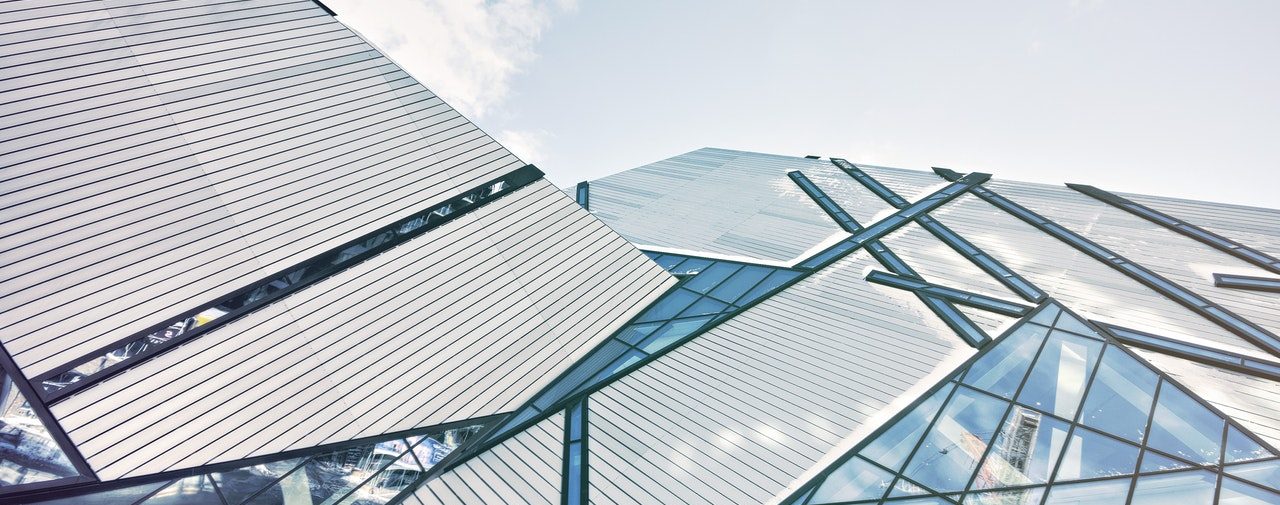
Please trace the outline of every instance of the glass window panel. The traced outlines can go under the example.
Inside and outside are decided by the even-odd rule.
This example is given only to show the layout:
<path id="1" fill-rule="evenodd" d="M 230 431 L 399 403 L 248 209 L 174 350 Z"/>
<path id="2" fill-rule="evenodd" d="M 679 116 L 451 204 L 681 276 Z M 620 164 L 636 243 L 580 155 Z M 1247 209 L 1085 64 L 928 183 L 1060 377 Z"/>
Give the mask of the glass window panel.
<path id="1" fill-rule="evenodd" d="M 402 490 L 414 483 L 422 471 L 410 454 L 406 452 L 399 458 L 387 465 L 370 477 L 352 493 L 342 500 L 342 504 L 377 505 L 386 504 Z"/>
<path id="2" fill-rule="evenodd" d="M 1039 487 L 1027 489 L 1002 491 L 992 491 L 967 494 L 964 500 L 965 505 L 1039 505 L 1043 495 L 1045 488 Z"/>
<path id="3" fill-rule="evenodd" d="M 229 503 L 242 503 L 252 495 L 262 489 L 272 485 L 278 479 L 302 464 L 305 458 L 296 458 L 286 460 L 245 467 L 229 471 L 212 474 L 215 479 L 220 490 Z M 275 497 L 281 497 L 279 490 L 273 489 Z"/>
<path id="4" fill-rule="evenodd" d="M 1098 371 L 1089 389 L 1081 418 L 1081 423 L 1141 444 L 1154 397 L 1155 388 L 1159 380 L 1157 375 L 1119 348 L 1113 346 L 1105 352 Z"/>
<path id="5" fill-rule="evenodd" d="M 1102 343 L 1058 331 L 1052 331 L 1018 398 L 1019 402 L 1054 414 L 1067 419 L 1073 419 L 1085 391 L 1086 385 L 1103 347 Z"/>
<path id="6" fill-rule="evenodd" d="M 934 492 L 904 478 L 899 478 L 894 484 L 888 495 L 890 498 L 922 495 L 927 494 L 931 494 Z"/>
<path id="7" fill-rule="evenodd" d="M 567 487 L 564 491 L 565 496 L 569 504 L 579 504 L 581 495 L 582 484 L 581 479 L 582 447 L 581 443 L 572 443 L 568 447 L 569 472 L 567 476 L 568 480 Z"/>
<path id="8" fill-rule="evenodd" d="M 0 373 L 0 488 L 13 485 L 54 480 L 79 475 L 74 467 L 39 418 L 17 386 L 7 374 Z"/>
<path id="9" fill-rule="evenodd" d="M 1078 426 L 1073 433 L 1058 469 L 1055 481 L 1082 479 L 1133 474 L 1135 470 L 1139 451 L 1137 447 Z"/>
<path id="10" fill-rule="evenodd" d="M 801 494 L 791 501 L 789 505 L 806 505 L 808 497 L 813 493 L 813 489 L 811 489 Z"/>
<path id="11" fill-rule="evenodd" d="M 214 489 L 212 477 L 206 475 L 199 475 L 174 481 L 174 483 L 160 490 L 143 502 L 144 505 L 222 505 L 222 500 Z"/>
<path id="12" fill-rule="evenodd" d="M 685 289 L 678 289 L 665 296 L 658 301 L 641 316 L 638 318 L 637 322 L 646 322 L 669 319 L 673 318 L 700 297 L 698 294 Z"/>
<path id="13" fill-rule="evenodd" d="M 911 451 L 915 446 L 954 386 L 952 383 L 947 383 L 927 399 L 922 402 L 861 450 L 860 454 L 888 468 L 900 469 Z"/>
<path id="14" fill-rule="evenodd" d="M 1051 327 L 1061 310 L 1055 305 L 1050 305 L 1036 314 L 1030 321 L 1036 323 Z"/>
<path id="15" fill-rule="evenodd" d="M 729 302 L 733 302 L 740 298 L 749 290 L 768 276 L 772 269 L 755 265 L 749 265 L 744 267 L 709 293 L 712 297 Z"/>
<path id="16" fill-rule="evenodd" d="M 1189 396 L 1178 387 L 1169 382 L 1165 382 L 1160 391 L 1150 433 L 1146 444 L 1167 453 L 1178 456 L 1193 462 L 1208 464 L 1218 463 L 1221 440 L 1225 421 Z"/>
<path id="17" fill-rule="evenodd" d="M 681 256 L 671 255 L 667 255 L 660 255 L 654 258 L 655 262 L 665 269 L 669 270 L 682 262 L 685 258 Z"/>
<path id="18" fill-rule="evenodd" d="M 657 322 L 643 323 L 630 325 L 619 332 L 618 339 L 633 345 L 637 343 L 650 334 L 654 330 L 665 324 L 662 320 Z"/>
<path id="19" fill-rule="evenodd" d="M 973 488 L 986 489 L 1046 483 L 1062 449 L 1066 444 L 1069 424 L 1031 410 L 1015 406 L 1002 428 L 976 477 Z"/>
<path id="20" fill-rule="evenodd" d="M 693 304 L 679 315 L 682 317 L 687 317 L 718 314 L 730 307 L 725 303 L 708 297 L 704 297 Z"/>
<path id="21" fill-rule="evenodd" d="M 1110 505 L 1123 504 L 1126 500 L 1131 481 L 1129 478 L 1082 483 L 1053 485 L 1049 489 L 1049 493 L 1044 505 Z"/>
<path id="22" fill-rule="evenodd" d="M 1089 337 L 1100 338 L 1097 333 L 1082 321 L 1067 313 L 1063 313 L 1056 323 L 1055 328 L 1064 330 Z"/>
<path id="23" fill-rule="evenodd" d="M 602 370 L 590 381 L 578 389 L 579 391 L 590 387 L 591 386 L 607 379 L 622 370 L 643 359 L 647 355 L 635 350 L 630 350 L 625 354 L 618 358 L 608 366 Z"/>
<path id="24" fill-rule="evenodd" d="M 1234 426 L 1228 426 L 1228 432 L 1225 457 L 1225 462 L 1230 463 L 1255 460 L 1275 456 L 1270 451 L 1241 431 Z"/>
<path id="25" fill-rule="evenodd" d="M 847 461 L 831 473 L 817 489 L 810 503 L 818 504 L 880 498 L 885 492 L 893 476 L 889 473 L 855 456 Z"/>
<path id="26" fill-rule="evenodd" d="M 1142 460 L 1139 472 L 1142 473 L 1190 468 L 1191 465 L 1148 450 L 1142 455 Z"/>
<path id="27" fill-rule="evenodd" d="M 758 284 L 736 301 L 735 304 L 741 306 L 749 304 L 769 292 L 769 291 L 790 281 L 801 275 L 801 272 L 789 270 L 777 270 L 772 273 L 763 281 Z"/>
<path id="28" fill-rule="evenodd" d="M 898 500 L 883 502 L 887 505 L 947 505 L 953 503 L 938 497 L 920 497 L 922 498 L 917 498 L 902 500 Z"/>
<path id="29" fill-rule="evenodd" d="M 1011 399 L 1022 381 L 1045 336 L 1049 330 L 1042 327 L 1031 325 L 1023 325 L 1014 332 L 996 343 L 994 347 L 971 365 L 964 379 L 965 383 L 983 390 Z"/>
<path id="30" fill-rule="evenodd" d="M 722 262 L 718 262 L 705 268 L 697 275 L 686 282 L 683 287 L 692 290 L 701 294 L 706 294 L 739 269 L 741 267 L 737 264 Z"/>
<path id="31" fill-rule="evenodd" d="M 1218 505 L 1271 505 L 1280 504 L 1280 493 L 1245 483 L 1229 477 L 1223 477 Z"/>
<path id="32" fill-rule="evenodd" d="M 700 328 L 707 322 L 711 320 L 713 316 L 703 316 L 672 321 L 657 331 L 640 344 L 640 348 L 649 353 L 653 353 L 666 347 L 678 340 L 687 336 Z"/>
<path id="33" fill-rule="evenodd" d="M 312 503 L 322 503 L 340 498 L 360 486 L 368 480 L 377 488 L 384 485 L 384 481 L 391 482 L 409 473 L 409 480 L 413 479 L 422 471 L 408 451 L 408 444 L 402 440 L 392 440 L 367 446 L 358 446 L 317 456 L 306 464 L 303 472 L 295 472 L 282 480 L 280 487 L 285 491 L 285 498 L 309 496 Z M 362 493 L 358 491 L 352 495 Z"/>
<path id="34" fill-rule="evenodd" d="M 1232 465 L 1225 468 L 1226 473 L 1255 483 L 1264 485 L 1280 490 L 1280 460 L 1270 460 L 1236 465 Z"/>
<path id="35" fill-rule="evenodd" d="M 1213 503 L 1217 479 L 1216 474 L 1205 470 L 1155 475 L 1140 476 L 1137 480 L 1130 505 L 1166 505 L 1174 503 L 1199 504 L 1208 504 Z"/>
<path id="36" fill-rule="evenodd" d="M 963 490 L 988 444 L 993 437 L 1009 404 L 983 394 L 961 387 L 943 409 L 934 425 L 925 436 L 920 447 L 905 468 L 904 476 L 937 491 L 946 492 Z"/>
<path id="37" fill-rule="evenodd" d="M 715 262 L 710 260 L 699 258 L 689 258 L 671 272 L 675 274 L 690 275 L 697 274 Z"/>
<path id="38" fill-rule="evenodd" d="M 154 492 L 159 488 L 168 485 L 170 481 L 161 481 L 135 486 L 83 495 L 37 502 L 32 502 L 32 505 L 83 505 L 87 504 L 98 505 L 133 505 L 146 496 Z"/>

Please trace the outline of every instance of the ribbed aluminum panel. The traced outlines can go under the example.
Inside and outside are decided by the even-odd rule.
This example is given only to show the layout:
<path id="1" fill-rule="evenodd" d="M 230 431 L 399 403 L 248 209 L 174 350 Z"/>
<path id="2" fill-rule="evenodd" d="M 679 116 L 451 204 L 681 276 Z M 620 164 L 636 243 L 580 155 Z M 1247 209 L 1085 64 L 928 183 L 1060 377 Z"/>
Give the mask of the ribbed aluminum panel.
<path id="1" fill-rule="evenodd" d="M 146 2 L 139 0 L 105 0 L 23 9 L 3 14 L 0 31 L 0 200 L 0 340 L 30 377 L 102 348 L 257 280 L 520 166 L 520 161 L 310 0 Z"/>
<path id="2" fill-rule="evenodd" d="M 934 174 L 930 171 L 924 170 L 913 170 L 862 164 L 853 159 L 852 161 L 862 170 L 909 201 L 915 201 L 936 190 L 943 182 Z"/>
<path id="3" fill-rule="evenodd" d="M 1189 387 L 1198 395 L 1247 428 L 1273 445 L 1280 445 L 1280 383 L 1252 375 L 1219 368 L 1151 351 L 1135 349 L 1138 354 L 1155 366 Z"/>
<path id="4" fill-rule="evenodd" d="M 910 223 L 883 239 L 882 243 L 920 274 L 925 280 L 937 284 L 1012 301 L 1025 303 L 1014 293 L 918 224 Z"/>
<path id="5" fill-rule="evenodd" d="M 115 479 L 250 457 L 510 411 L 664 291 L 676 280 L 544 180 L 496 200 L 439 228 L 319 282 L 54 405 L 54 413 L 101 479 Z"/>
<path id="6" fill-rule="evenodd" d="M 858 440 L 898 411 L 974 352 L 907 292 L 867 283 L 861 273 L 875 262 L 865 253 L 857 253 L 777 294 L 590 396 L 590 496 L 592 503 L 761 503 L 774 497 L 825 457 L 833 457 L 842 445 Z"/>
<path id="7" fill-rule="evenodd" d="M 1214 287 L 1212 273 L 1233 273 L 1271 277 L 1270 273 L 1242 260 L 1134 215 L 1066 187 L 1024 183 L 993 182 L 988 185 L 991 189 L 1119 254 L 1273 332 L 1280 332 L 1280 304 L 1272 293 Z"/>
<path id="8" fill-rule="evenodd" d="M 1212 202 L 1199 201 L 1125 193 L 1117 193 L 1135 202 L 1152 208 L 1237 241 L 1274 256 L 1280 257 L 1280 210 Z"/>
<path id="9" fill-rule="evenodd" d="M 829 161 L 824 164 L 815 164 L 801 169 L 802 173 L 863 227 L 868 226 L 897 210 Z"/>
<path id="10" fill-rule="evenodd" d="M 540 505 L 560 504 L 564 430 L 564 413 L 553 415 L 474 458 L 427 482 L 404 502 L 413 505 L 519 504 Z"/>
<path id="11" fill-rule="evenodd" d="M 784 262 L 795 259 L 829 239 L 847 235 L 785 175 L 790 170 L 828 170 L 833 168 L 828 161 L 705 148 L 593 181 L 590 186 L 591 211 L 618 232 L 640 247 L 652 246 Z"/>
<path id="12" fill-rule="evenodd" d="M 1127 327 L 1138 328 L 1171 338 L 1259 357 L 1270 355 L 1243 339 L 1071 247 L 1041 232 L 1030 225 L 971 195 L 966 195 L 939 209 L 933 215 L 953 230 L 1075 311 L 1091 319 L 1096 319 Z"/>

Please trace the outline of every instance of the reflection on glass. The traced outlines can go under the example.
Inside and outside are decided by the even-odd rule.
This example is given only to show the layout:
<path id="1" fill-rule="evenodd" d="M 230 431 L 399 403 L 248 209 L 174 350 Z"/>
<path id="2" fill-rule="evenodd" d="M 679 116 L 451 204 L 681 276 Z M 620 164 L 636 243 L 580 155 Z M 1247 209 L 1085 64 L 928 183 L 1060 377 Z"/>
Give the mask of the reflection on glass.
<path id="1" fill-rule="evenodd" d="M 211 477 L 207 475 L 199 475 L 191 477 L 180 479 L 161 489 L 144 501 L 142 505 L 222 505 L 222 500 L 218 495 Z"/>
<path id="2" fill-rule="evenodd" d="M 1067 439 L 1068 424 L 1025 408 L 1015 406 L 1002 428 L 977 475 L 973 488 L 986 489 L 1043 483 L 1047 481 Z"/>
<path id="3" fill-rule="evenodd" d="M 1018 398 L 1019 403 L 1023 403 L 1068 419 L 1073 419 L 1085 391 L 1086 384 L 1096 363 L 1103 345 L 1099 342 L 1058 331 L 1052 331 Z"/>
<path id="4" fill-rule="evenodd" d="M 1218 505 L 1272 505 L 1280 503 L 1280 493 L 1269 490 L 1228 477 L 1224 477 L 1222 481 Z"/>
<path id="5" fill-rule="evenodd" d="M 83 505 L 87 502 L 93 505 L 132 505 L 164 486 L 168 485 L 171 481 L 156 482 L 96 493 L 88 497 L 84 496 L 76 496 L 37 502 L 32 505 Z"/>
<path id="6" fill-rule="evenodd" d="M 831 473 L 817 490 L 810 503 L 816 504 L 873 499 L 883 496 L 892 479 L 892 475 L 857 457 L 853 457 Z"/>
<path id="7" fill-rule="evenodd" d="M 1280 460 L 1270 460 L 1236 465 L 1227 466 L 1225 470 L 1229 474 L 1248 481 L 1268 486 L 1280 490 Z"/>
<path id="8" fill-rule="evenodd" d="M 1081 423 L 1141 444 L 1159 377 L 1120 349 L 1113 346 L 1106 351 L 1087 396 L 1081 418 Z"/>
<path id="9" fill-rule="evenodd" d="M 918 450 L 906 467 L 903 475 L 936 491 L 946 492 L 963 490 L 970 479 L 976 465 L 996 431 L 1007 407 L 1006 403 L 986 395 L 962 387 L 957 390 L 925 437 Z"/>
<path id="10" fill-rule="evenodd" d="M 47 481 L 74 476 L 78 473 L 29 404 L 17 386 L 7 374 L 0 372 L 0 488 L 13 485 Z"/>
<path id="11" fill-rule="evenodd" d="M 964 378 L 965 383 L 1006 398 L 1012 398 L 1030 365 L 1048 330 L 1035 325 L 1024 325 L 994 345 L 996 346 L 973 363 Z"/>
<path id="12" fill-rule="evenodd" d="M 1036 323 L 1051 327 L 1060 313 L 1062 311 L 1055 305 L 1050 305 L 1032 317 L 1030 321 Z"/>
<path id="13" fill-rule="evenodd" d="M 901 468 L 907 457 L 918 441 L 953 387 L 953 383 L 947 383 L 927 399 L 918 405 L 860 451 L 862 455 L 888 468 L 897 470 Z"/>
<path id="14" fill-rule="evenodd" d="M 1131 480 L 1127 478 L 1083 483 L 1054 485 L 1049 489 L 1049 493 L 1044 505 L 1113 505 L 1125 503 Z"/>
<path id="15" fill-rule="evenodd" d="M 967 505 L 1039 505 L 1044 492 L 1044 487 L 1037 487 L 1028 489 L 974 493 L 967 494 L 963 502 Z"/>
<path id="16" fill-rule="evenodd" d="M 1136 447 L 1084 428 L 1077 428 L 1072 435 L 1057 473 L 1056 481 L 1092 478 L 1133 474 L 1136 467 L 1139 449 Z"/>
<path id="17" fill-rule="evenodd" d="M 1141 473 L 1172 470 L 1187 468 L 1191 468 L 1191 465 L 1148 450 L 1146 450 L 1142 457 L 1141 465 L 1139 470 Z"/>
<path id="18" fill-rule="evenodd" d="M 1200 470 L 1165 474 L 1140 476 L 1137 480 L 1130 505 L 1167 505 L 1173 503 L 1213 503 L 1217 478 L 1215 474 L 1207 471 Z"/>
<path id="19" fill-rule="evenodd" d="M 1226 445 L 1225 458 L 1226 463 L 1249 461 L 1276 456 L 1257 442 L 1250 438 L 1233 426 L 1229 426 Z"/>
<path id="20" fill-rule="evenodd" d="M 249 466 L 225 472 L 210 474 L 229 503 L 241 503 L 260 491 L 269 488 L 262 493 L 282 499 L 283 495 L 277 487 L 272 486 L 282 477 L 292 471 L 304 462 L 305 458 L 292 459 Z"/>
<path id="21" fill-rule="evenodd" d="M 1100 339 L 1099 335 L 1092 329 L 1087 326 L 1084 322 L 1069 314 L 1065 314 L 1060 317 L 1054 327 L 1081 335 Z"/>
<path id="22" fill-rule="evenodd" d="M 1147 445 L 1194 462 L 1206 464 L 1217 464 L 1219 455 L 1219 450 L 1225 421 L 1189 396 L 1171 383 L 1165 382 L 1160 391 Z"/>

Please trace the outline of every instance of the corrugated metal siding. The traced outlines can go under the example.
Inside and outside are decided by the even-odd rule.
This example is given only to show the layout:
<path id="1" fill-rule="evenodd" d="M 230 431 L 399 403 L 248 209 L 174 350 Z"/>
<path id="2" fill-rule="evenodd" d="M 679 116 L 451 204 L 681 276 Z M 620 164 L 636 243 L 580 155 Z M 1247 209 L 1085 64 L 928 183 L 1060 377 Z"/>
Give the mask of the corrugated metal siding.
<path id="1" fill-rule="evenodd" d="M 182 3 L 102 0 L 7 13 L 1 29 L 0 134 L 0 268 L 1 342 L 32 377 L 229 293 L 235 289 L 521 166 L 520 161 L 309 0 L 191 1 Z"/>
<path id="2" fill-rule="evenodd" d="M 1133 280 L 972 195 L 965 195 L 942 207 L 932 214 L 953 230 L 1069 307 L 1087 317 L 1155 333 L 1172 338 L 1255 356 L 1270 356 L 1248 342 Z"/>
<path id="3" fill-rule="evenodd" d="M 862 164 L 854 160 L 850 160 L 862 170 L 907 200 L 914 202 L 943 186 L 947 183 L 930 171 L 913 170 Z"/>
<path id="4" fill-rule="evenodd" d="M 1267 276 L 1271 274 L 1253 265 L 1156 224 L 1065 187 L 1023 183 L 991 183 L 991 189 L 1129 259 L 1273 332 L 1280 332 L 1280 306 L 1275 295 L 1263 292 L 1214 287 L 1212 273 L 1236 273 Z"/>
<path id="5" fill-rule="evenodd" d="M 860 252 L 770 298 L 590 396 L 590 495 L 592 503 L 761 503 L 772 498 L 846 439 L 860 437 L 920 394 L 973 352 L 911 295 L 865 282 L 861 272 L 874 261 Z"/>
<path id="6" fill-rule="evenodd" d="M 1250 375 L 1206 365 L 1151 351 L 1135 349 L 1137 353 L 1161 370 L 1172 376 L 1200 397 L 1213 405 L 1251 431 L 1273 445 L 1280 445 L 1280 383 Z"/>
<path id="7" fill-rule="evenodd" d="M 750 153 L 706 148 L 593 181 L 590 187 L 592 212 L 619 233 L 638 245 L 647 245 L 788 262 L 831 237 L 845 235 L 836 224 L 785 175 L 790 170 L 824 169 L 832 166 L 828 161 Z"/>
<path id="8" fill-rule="evenodd" d="M 1237 241 L 1276 257 L 1280 257 L 1280 210 L 1228 204 L 1124 193 L 1117 193 L 1135 202 L 1152 208 Z"/>
<path id="9" fill-rule="evenodd" d="M 918 224 L 910 223 L 884 238 L 882 242 L 925 279 L 933 283 L 1021 303 L 1026 302 Z"/>
<path id="10" fill-rule="evenodd" d="M 893 207 L 833 164 L 827 162 L 804 167 L 801 172 L 816 185 L 862 226 L 868 226 L 895 211 Z"/>
<path id="11" fill-rule="evenodd" d="M 540 181 L 362 263 L 60 402 L 52 409 L 101 478 L 114 479 L 249 457 L 514 410 L 567 366 L 664 291 L 675 280 L 546 181 Z"/>
<path id="12" fill-rule="evenodd" d="M 446 473 L 426 483 L 404 503 L 425 505 L 504 504 L 554 505 L 560 503 L 562 466 L 564 414 L 553 415 Z"/>

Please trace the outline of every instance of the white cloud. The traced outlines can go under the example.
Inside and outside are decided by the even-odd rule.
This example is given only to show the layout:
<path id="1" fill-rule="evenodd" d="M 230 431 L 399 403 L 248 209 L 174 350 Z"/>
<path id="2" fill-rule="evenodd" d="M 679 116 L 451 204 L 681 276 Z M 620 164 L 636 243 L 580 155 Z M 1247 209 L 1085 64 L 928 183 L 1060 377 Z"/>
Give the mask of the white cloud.
<path id="1" fill-rule="evenodd" d="M 479 0 L 325 0 L 338 14 L 338 19 L 358 31 L 386 52 L 412 75 L 462 113 L 473 119 L 480 118 L 500 107 L 510 94 L 510 80 L 536 59 L 535 46 L 556 15 L 576 9 L 575 2 L 560 0 L 498 0 L 490 2 Z"/>
<path id="2" fill-rule="evenodd" d="M 547 162 L 545 147 L 547 139 L 551 136 L 547 131 L 539 129 L 537 130 L 503 130 L 495 135 L 496 140 L 514 154 L 525 162 L 535 164 Z"/>

